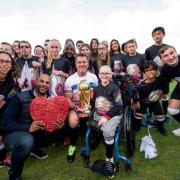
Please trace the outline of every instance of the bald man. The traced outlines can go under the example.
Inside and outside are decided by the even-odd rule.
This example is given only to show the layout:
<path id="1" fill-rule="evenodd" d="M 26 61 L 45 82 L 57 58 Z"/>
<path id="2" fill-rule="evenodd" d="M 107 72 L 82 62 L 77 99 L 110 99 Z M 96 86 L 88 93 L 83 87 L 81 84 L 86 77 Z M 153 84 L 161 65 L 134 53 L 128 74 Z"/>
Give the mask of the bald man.
<path id="1" fill-rule="evenodd" d="M 11 160 L 12 163 L 9 170 L 9 180 L 20 179 L 22 174 L 24 163 L 26 159 L 30 154 L 34 156 L 38 159 L 45 159 L 49 155 L 38 148 L 42 146 L 45 146 L 60 140 L 63 136 L 62 133 L 64 133 L 64 128 L 61 128 L 62 124 L 57 124 L 56 126 L 57 130 L 51 133 L 48 133 L 43 130 L 44 123 L 41 121 L 33 121 L 29 111 L 30 104 L 33 99 L 37 97 L 49 97 L 50 77 L 46 74 L 42 74 L 38 79 L 36 87 L 34 89 L 18 93 L 12 100 L 7 107 L 7 108 L 2 119 L 2 129 L 4 129 L 5 137 L 5 146 L 12 151 L 12 155 Z"/>

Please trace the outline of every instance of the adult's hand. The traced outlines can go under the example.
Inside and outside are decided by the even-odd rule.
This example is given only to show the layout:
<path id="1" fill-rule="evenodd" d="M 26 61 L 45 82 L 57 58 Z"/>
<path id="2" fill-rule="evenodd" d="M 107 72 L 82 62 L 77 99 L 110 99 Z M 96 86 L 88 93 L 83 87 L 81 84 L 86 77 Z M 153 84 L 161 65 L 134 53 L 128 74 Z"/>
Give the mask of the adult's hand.
<path id="1" fill-rule="evenodd" d="M 4 101 L 0 101 L 0 109 L 5 105 L 6 101 L 2 100 Z"/>
<path id="2" fill-rule="evenodd" d="M 31 124 L 30 129 L 29 127 L 29 132 L 31 132 L 32 133 L 37 131 L 43 129 L 43 128 L 45 124 L 41 121 L 33 121 Z"/>
<path id="3" fill-rule="evenodd" d="M 33 68 L 34 67 L 40 67 L 42 64 L 40 62 L 32 61 Z"/>
<path id="4" fill-rule="evenodd" d="M 56 122 L 55 125 L 56 129 L 60 129 L 64 126 L 64 122 L 60 121 L 58 122 Z"/>

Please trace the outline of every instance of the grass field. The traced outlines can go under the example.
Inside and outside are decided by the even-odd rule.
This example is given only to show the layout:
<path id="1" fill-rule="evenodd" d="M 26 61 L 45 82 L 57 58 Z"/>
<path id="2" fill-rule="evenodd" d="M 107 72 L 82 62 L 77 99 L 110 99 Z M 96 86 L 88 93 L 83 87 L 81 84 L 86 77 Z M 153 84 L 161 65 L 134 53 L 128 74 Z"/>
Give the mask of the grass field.
<path id="1" fill-rule="evenodd" d="M 132 164 L 132 172 L 128 174 L 125 171 L 123 163 L 120 164 L 119 171 L 117 175 L 114 179 L 138 180 L 180 180 L 180 137 L 175 136 L 170 132 L 174 129 L 179 128 L 179 124 L 173 120 L 173 124 L 170 126 L 166 124 L 166 128 L 168 132 L 168 136 L 161 136 L 155 128 L 151 128 L 150 131 L 154 141 L 155 141 L 158 153 L 158 157 L 151 160 L 145 159 L 144 154 L 139 152 L 141 138 L 147 135 L 147 129 L 142 127 L 141 131 L 137 135 L 137 143 L 136 152 L 133 158 L 131 158 Z M 80 150 L 83 145 L 83 140 L 79 139 L 78 149 L 76 155 L 76 161 L 72 164 L 67 164 L 66 159 L 67 147 L 62 145 L 50 146 L 44 149 L 48 152 L 49 157 L 44 160 L 36 160 L 35 158 L 29 157 L 25 163 L 22 179 L 25 180 L 89 180 L 98 180 L 109 179 L 102 176 L 93 172 L 89 169 L 83 167 L 82 160 L 80 154 Z M 101 143 L 97 150 L 91 152 L 91 163 L 96 160 L 101 158 L 104 159 L 104 145 L 105 144 Z M 0 180 L 6 180 L 8 171 L 7 168 L 0 168 Z M 124 155 L 124 144 L 123 142 L 120 145 L 120 149 Z"/>

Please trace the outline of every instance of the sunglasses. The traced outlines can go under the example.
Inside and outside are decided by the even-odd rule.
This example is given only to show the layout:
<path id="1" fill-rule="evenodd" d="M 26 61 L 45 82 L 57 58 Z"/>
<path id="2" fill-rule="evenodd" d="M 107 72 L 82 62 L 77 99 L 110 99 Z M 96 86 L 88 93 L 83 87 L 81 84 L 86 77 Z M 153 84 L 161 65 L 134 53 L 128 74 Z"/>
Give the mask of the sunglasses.
<path id="1" fill-rule="evenodd" d="M 26 45 L 24 46 L 20 46 L 20 48 L 26 48 L 26 49 L 30 48 L 30 47 Z"/>

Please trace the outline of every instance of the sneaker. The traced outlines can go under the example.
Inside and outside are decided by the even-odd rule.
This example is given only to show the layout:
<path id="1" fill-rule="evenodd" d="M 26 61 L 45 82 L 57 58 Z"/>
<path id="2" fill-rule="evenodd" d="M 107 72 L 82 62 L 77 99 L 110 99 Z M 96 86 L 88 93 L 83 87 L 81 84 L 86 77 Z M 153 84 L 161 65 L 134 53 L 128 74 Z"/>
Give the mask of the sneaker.
<path id="1" fill-rule="evenodd" d="M 168 135 L 166 129 L 163 127 L 157 127 L 157 129 L 160 133 L 161 135 L 166 136 Z"/>
<path id="2" fill-rule="evenodd" d="M 147 122 L 149 128 L 153 128 L 157 127 L 158 121 L 154 120 L 155 121 L 151 121 Z"/>
<path id="3" fill-rule="evenodd" d="M 114 178 L 116 173 L 116 166 L 112 165 L 111 163 L 111 165 L 108 163 L 106 163 L 106 167 L 109 172 L 111 172 L 112 175 L 107 176 L 110 178 Z M 106 161 L 114 164 L 114 162 L 113 158 L 105 158 Z M 114 166 L 114 168 L 112 167 Z M 113 172 L 112 173 L 112 171 L 113 171 Z"/>
<path id="4" fill-rule="evenodd" d="M 34 150 L 29 154 L 32 156 L 40 160 L 45 159 L 48 157 L 48 154 L 42 150 L 38 149 L 39 150 Z"/>
<path id="5" fill-rule="evenodd" d="M 75 156 L 76 146 L 70 145 L 68 149 L 67 162 L 69 163 L 73 163 L 75 159 Z"/>
<path id="6" fill-rule="evenodd" d="M 153 122 L 153 115 L 149 113 L 146 115 L 146 122 Z"/>
<path id="7" fill-rule="evenodd" d="M 5 167 L 10 168 L 11 164 L 11 157 L 9 156 L 7 156 L 4 160 L 0 161 L 0 168 L 3 167 Z"/>
<path id="8" fill-rule="evenodd" d="M 143 127 L 147 127 L 148 123 L 147 118 L 143 118 L 141 122 L 141 126 Z"/>
<path id="9" fill-rule="evenodd" d="M 171 132 L 176 136 L 180 136 L 180 128 L 176 129 Z"/>
<path id="10" fill-rule="evenodd" d="M 109 162 L 114 163 L 114 159 L 112 158 L 107 158 L 106 156 L 105 160 Z"/>
<path id="11" fill-rule="evenodd" d="M 167 115 L 166 114 L 164 122 L 168 125 L 172 125 L 172 121 L 170 117 Z"/>

